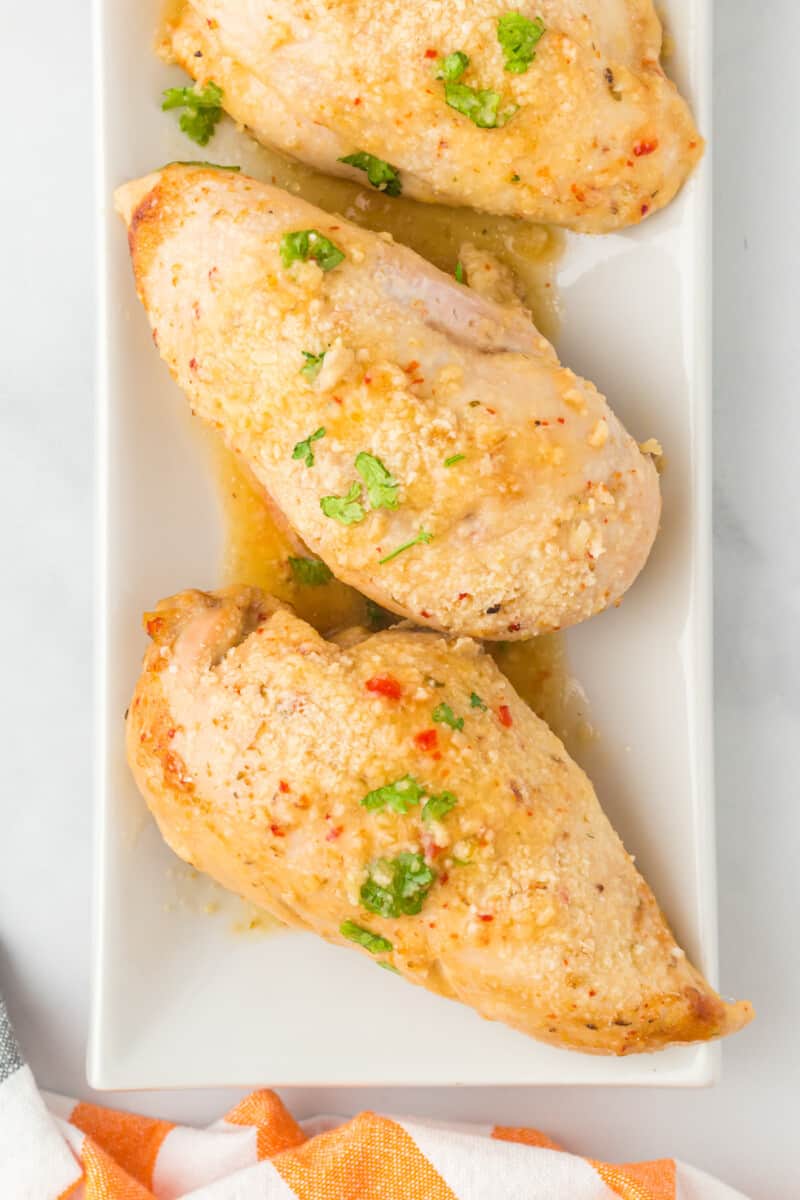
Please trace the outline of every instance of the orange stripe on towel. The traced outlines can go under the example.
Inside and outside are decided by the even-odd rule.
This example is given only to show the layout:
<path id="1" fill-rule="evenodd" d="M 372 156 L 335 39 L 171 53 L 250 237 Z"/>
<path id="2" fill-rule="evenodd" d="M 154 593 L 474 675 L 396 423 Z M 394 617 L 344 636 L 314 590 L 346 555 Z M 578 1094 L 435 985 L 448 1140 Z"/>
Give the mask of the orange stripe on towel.
<path id="1" fill-rule="evenodd" d="M 70 1123 L 81 1130 L 131 1177 L 148 1189 L 152 1188 L 153 1171 L 158 1153 L 166 1136 L 174 1126 L 170 1123 L 85 1103 L 78 1103 L 70 1118 Z"/>
<path id="2" fill-rule="evenodd" d="M 495 1126 L 491 1136 L 495 1139 L 527 1145 L 540 1148 L 545 1148 L 553 1150 L 562 1150 L 560 1146 L 546 1135 L 536 1130 L 518 1127 Z"/>
<path id="3" fill-rule="evenodd" d="M 406 1132 L 392 1120 L 366 1111 L 345 1125 L 312 1139 L 300 1148 L 279 1154 L 273 1161 L 275 1168 L 300 1200 L 362 1200 L 367 1195 L 386 1200 L 457 1200 L 455 1195 Z"/>
<path id="4" fill-rule="evenodd" d="M 135 1180 L 114 1161 L 104 1150 L 87 1139 L 84 1144 L 82 1155 L 86 1184 L 86 1200 L 154 1200 L 153 1193 Z"/>
<path id="5" fill-rule="evenodd" d="M 597 1171 L 601 1178 L 614 1192 L 625 1200 L 676 1200 L 676 1178 L 674 1161 L 669 1159 L 638 1163 L 614 1165 L 588 1160 Z"/>
<path id="6" fill-rule="evenodd" d="M 228 1123 L 239 1126 L 254 1126 L 257 1131 L 257 1156 L 259 1161 L 270 1158 L 278 1152 L 302 1145 L 306 1139 L 302 1130 L 274 1092 L 265 1089 L 253 1093 L 227 1114 L 225 1119 Z"/>

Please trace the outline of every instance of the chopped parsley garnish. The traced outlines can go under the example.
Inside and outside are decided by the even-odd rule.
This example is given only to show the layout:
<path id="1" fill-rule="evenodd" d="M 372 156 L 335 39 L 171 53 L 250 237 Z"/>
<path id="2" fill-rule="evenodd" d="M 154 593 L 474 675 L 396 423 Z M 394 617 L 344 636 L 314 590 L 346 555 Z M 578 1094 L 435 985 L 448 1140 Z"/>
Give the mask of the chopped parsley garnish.
<path id="1" fill-rule="evenodd" d="M 409 808 L 418 805 L 425 793 L 424 789 L 410 774 L 402 778 L 367 793 L 361 801 L 362 805 L 370 811 L 377 811 L 387 808 L 404 815 Z"/>
<path id="2" fill-rule="evenodd" d="M 465 454 L 461 453 L 449 457 L 444 460 L 444 466 L 448 468 L 465 459 Z"/>
<path id="3" fill-rule="evenodd" d="M 181 130 L 197 144 L 204 146 L 210 141 L 216 126 L 223 114 L 221 103 L 224 91 L 211 81 L 204 88 L 190 87 L 175 87 L 166 89 L 163 94 L 162 111 L 180 108 L 186 110 L 181 114 L 179 122 Z"/>
<path id="4" fill-rule="evenodd" d="M 470 60 L 467 54 L 462 51 L 456 51 L 437 61 L 436 78 L 449 82 L 455 82 L 459 80 L 469 65 Z"/>
<path id="5" fill-rule="evenodd" d="M 398 169 L 387 162 L 364 151 L 360 151 L 337 160 L 358 170 L 364 171 L 371 186 L 393 197 L 401 195 L 402 187 Z"/>
<path id="6" fill-rule="evenodd" d="M 418 544 L 429 544 L 433 539 L 433 535 L 421 528 L 419 533 L 413 538 L 398 547 L 378 561 L 380 566 L 390 561 L 408 549 Z"/>
<path id="7" fill-rule="evenodd" d="M 366 486 L 370 503 L 373 509 L 385 508 L 390 509 L 396 509 L 398 484 L 378 458 L 362 450 L 355 459 L 355 467 Z"/>
<path id="8" fill-rule="evenodd" d="M 441 702 L 433 711 L 432 718 L 435 723 L 440 723 L 448 725 L 452 729 L 459 731 L 463 729 L 464 721 L 464 717 L 456 717 L 451 707 L 445 702 Z"/>
<path id="9" fill-rule="evenodd" d="M 242 169 L 237 165 L 225 165 L 213 163 L 208 161 L 192 160 L 174 160 L 170 163 L 166 164 L 167 166 L 176 165 L 222 170 L 237 173 Z"/>
<path id="10" fill-rule="evenodd" d="M 360 889 L 361 902 L 367 910 L 385 917 L 395 917 L 418 914 L 436 877 L 434 873 L 426 864 L 420 853 L 403 852 L 392 860 L 380 859 L 371 865 L 368 878 Z"/>
<path id="11" fill-rule="evenodd" d="M 307 229 L 284 234 L 280 243 L 280 254 L 283 265 L 288 268 L 294 261 L 313 259 L 324 272 L 332 270 L 344 260 L 345 254 L 331 241 L 317 230 Z"/>
<path id="12" fill-rule="evenodd" d="M 340 926 L 340 934 L 346 938 L 360 945 L 373 954 L 387 953 L 393 949 L 392 943 L 383 936 L 375 934 L 351 921 L 346 919 Z"/>
<path id="13" fill-rule="evenodd" d="M 365 518 L 366 514 L 363 506 L 360 502 L 361 494 L 361 485 L 357 480 L 352 485 L 345 497 L 327 496 L 320 499 L 320 506 L 323 513 L 328 517 L 336 520 L 345 525 L 352 525 L 360 522 Z"/>
<path id="14" fill-rule="evenodd" d="M 470 704 L 472 708 L 477 708 L 482 711 L 486 711 L 488 707 L 479 695 L 473 691 L 470 696 Z"/>
<path id="15" fill-rule="evenodd" d="M 333 578 L 333 574 L 326 564 L 320 560 L 307 557 L 296 557 L 290 556 L 288 560 L 294 578 L 297 583 L 308 586 L 320 586 L 326 584 Z"/>
<path id="16" fill-rule="evenodd" d="M 461 83 L 445 81 L 445 100 L 448 105 L 467 117 L 479 128 L 492 128 L 501 127 L 507 123 L 516 112 L 518 106 L 512 105 L 500 112 L 501 97 L 499 93 L 486 89 L 477 89 Z"/>
<path id="17" fill-rule="evenodd" d="M 461 284 L 465 284 L 465 270 L 462 262 L 458 260 L 454 273 L 456 281 Z"/>
<path id="18" fill-rule="evenodd" d="M 382 968 L 391 972 L 399 975 L 400 973 L 397 967 L 396 967 L 391 963 L 387 961 L 378 961 L 377 965 Z"/>
<path id="19" fill-rule="evenodd" d="M 395 622 L 396 618 L 375 602 L 369 598 L 365 598 L 366 614 L 369 627 L 374 630 L 380 630 Z"/>
<path id="20" fill-rule="evenodd" d="M 515 184 L 521 181 L 521 176 L 515 172 L 511 177 L 510 182 Z"/>
<path id="21" fill-rule="evenodd" d="M 326 350 L 317 355 L 307 351 L 301 351 L 306 361 L 300 369 L 300 373 L 311 383 L 315 380 L 323 364 L 326 354 Z"/>
<path id="22" fill-rule="evenodd" d="M 525 73 L 536 55 L 535 47 L 545 32 L 545 27 L 541 18 L 529 19 L 517 11 L 509 11 L 499 18 L 497 26 L 497 36 L 505 57 L 505 70 L 510 73 L 520 74 Z"/>
<path id="23" fill-rule="evenodd" d="M 439 821 L 451 811 L 457 805 L 457 799 L 451 792 L 445 791 L 439 794 L 430 796 L 422 810 L 422 817 L 423 821 Z"/>
<path id="24" fill-rule="evenodd" d="M 292 455 L 293 460 L 302 460 L 308 468 L 313 467 L 315 461 L 315 457 L 312 448 L 312 443 L 325 436 L 325 427 L 320 427 L 312 434 L 307 438 L 297 443 L 294 447 Z"/>

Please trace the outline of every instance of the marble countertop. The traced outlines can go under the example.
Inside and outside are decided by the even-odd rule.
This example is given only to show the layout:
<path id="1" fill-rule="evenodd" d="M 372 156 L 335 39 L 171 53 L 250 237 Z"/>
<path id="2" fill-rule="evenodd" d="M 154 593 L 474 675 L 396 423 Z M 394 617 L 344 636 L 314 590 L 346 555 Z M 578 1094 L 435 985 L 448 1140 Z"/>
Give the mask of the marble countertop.
<path id="1" fill-rule="evenodd" d="M 796 394 L 798 199 L 800 180 L 794 77 L 800 19 L 789 0 L 774 0 L 767 21 L 755 0 L 734 0 L 718 7 L 714 130 L 716 731 L 721 983 L 756 1003 L 757 1022 L 724 1046 L 722 1081 L 709 1090 L 511 1089 L 297 1091 L 287 1097 L 296 1114 L 370 1107 L 442 1117 L 537 1125 L 576 1151 L 609 1159 L 681 1156 L 757 1199 L 791 1200 L 800 1185 L 796 1138 L 800 1054 L 794 1022 L 800 1009 L 800 959 L 797 924 L 800 829 L 796 759 L 800 714 L 800 557 L 798 551 L 800 408 Z M 91 771 L 93 348 L 92 114 L 89 4 L 63 6 L 45 1 L 44 6 L 16 8 L 4 29 L 13 54 L 4 58 L 7 108 L 2 194 L 3 261 L 0 473 L 4 534 L 2 614 L 6 634 L 0 718 L 4 776 L 0 797 L 0 977 L 19 1036 L 43 1087 L 87 1097 L 84 1064 L 89 998 Z M 232 1093 L 202 1092 L 114 1096 L 112 1103 L 182 1120 L 209 1120 L 231 1101 Z"/>

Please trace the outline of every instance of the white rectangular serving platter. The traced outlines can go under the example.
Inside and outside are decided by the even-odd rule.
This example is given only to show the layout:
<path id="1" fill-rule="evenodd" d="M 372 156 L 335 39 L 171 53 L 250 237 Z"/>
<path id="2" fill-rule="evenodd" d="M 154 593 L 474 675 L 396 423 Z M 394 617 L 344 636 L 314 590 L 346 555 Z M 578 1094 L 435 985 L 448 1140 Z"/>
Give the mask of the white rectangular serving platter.
<path id="1" fill-rule="evenodd" d="M 172 160 L 206 156 L 229 163 L 244 137 L 230 127 L 208 151 L 196 151 L 157 102 L 178 74 L 157 62 L 151 51 L 159 0 L 96 0 L 97 123 L 99 251 L 97 777 L 94 997 L 88 1060 L 89 1082 L 101 1090 L 216 1085 L 472 1084 L 703 1085 L 714 1081 L 718 1050 L 705 1045 L 616 1060 L 551 1049 L 377 969 L 365 957 L 297 932 L 259 938 L 232 933 L 233 899 L 210 916 L 204 884 L 189 881 L 158 835 L 128 774 L 123 752 L 123 717 L 144 649 L 140 613 L 174 590 L 218 585 L 222 532 L 210 470 L 184 401 L 154 349 L 132 283 L 124 230 L 110 206 L 114 186 Z M 571 671 L 585 685 L 599 737 L 581 757 L 607 812 L 659 899 L 682 945 L 713 982 L 716 975 L 716 941 L 711 702 L 710 389 L 710 167 L 708 157 L 675 204 L 631 233 L 597 238 L 571 236 L 557 274 L 563 313 L 558 348 L 564 362 L 597 383 L 635 437 L 656 436 L 666 448 L 663 525 L 649 564 L 622 606 L 567 634 Z M 668 68 L 692 104 L 701 130 L 710 133 L 710 0 L 666 0 L 663 5 L 676 47 Z"/>

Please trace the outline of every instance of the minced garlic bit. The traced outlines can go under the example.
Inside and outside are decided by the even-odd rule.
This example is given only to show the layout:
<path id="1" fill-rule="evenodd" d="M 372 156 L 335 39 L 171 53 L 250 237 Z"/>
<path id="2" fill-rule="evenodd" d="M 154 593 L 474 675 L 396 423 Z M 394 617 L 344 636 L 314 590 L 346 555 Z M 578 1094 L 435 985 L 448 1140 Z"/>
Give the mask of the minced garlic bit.
<path id="1" fill-rule="evenodd" d="M 651 437 L 644 442 L 639 444 L 640 451 L 644 454 L 648 454 L 654 457 L 663 457 L 663 449 L 661 443 L 655 438 Z"/>
<path id="2" fill-rule="evenodd" d="M 589 445 L 595 448 L 602 448 L 607 442 L 609 433 L 608 424 L 605 418 L 600 418 L 596 423 L 587 440 Z"/>

